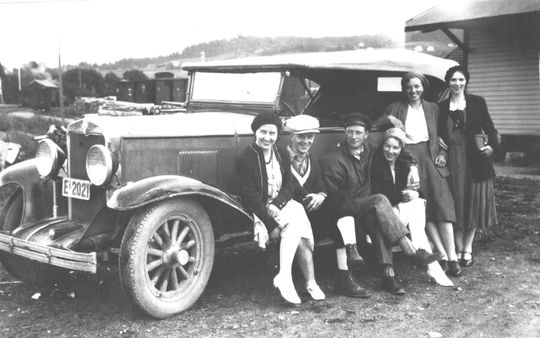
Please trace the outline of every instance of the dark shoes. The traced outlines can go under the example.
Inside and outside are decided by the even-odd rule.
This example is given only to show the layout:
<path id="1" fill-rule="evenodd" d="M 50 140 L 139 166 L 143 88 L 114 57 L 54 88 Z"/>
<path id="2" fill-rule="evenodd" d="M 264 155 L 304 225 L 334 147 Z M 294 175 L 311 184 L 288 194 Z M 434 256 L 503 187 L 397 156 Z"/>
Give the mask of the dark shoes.
<path id="1" fill-rule="evenodd" d="M 365 266 L 365 262 L 363 258 L 358 253 L 356 244 L 347 244 L 345 246 L 347 258 L 347 264 L 350 271 L 358 271 L 362 270 Z"/>
<path id="2" fill-rule="evenodd" d="M 449 261 L 448 264 L 448 268 L 447 275 L 455 277 L 459 277 L 462 275 L 462 271 L 458 262 L 459 261 Z"/>
<path id="3" fill-rule="evenodd" d="M 416 260 L 418 264 L 423 265 L 427 265 L 442 258 L 442 255 L 439 253 L 429 254 L 426 250 L 422 249 L 418 249 L 415 254 L 410 257 L 412 257 Z"/>
<path id="4" fill-rule="evenodd" d="M 336 293 L 345 295 L 350 297 L 357 298 L 366 298 L 371 297 L 367 290 L 361 287 L 357 282 L 350 271 L 346 270 L 338 270 L 338 274 L 335 283 L 335 289 Z"/>
<path id="5" fill-rule="evenodd" d="M 466 252 L 461 252 L 460 255 L 460 257 L 458 261 L 460 266 L 465 267 L 471 267 L 473 264 L 473 258 L 472 253 Z M 470 258 L 465 258 L 468 256 Z"/>
<path id="6" fill-rule="evenodd" d="M 405 291 L 403 287 L 400 283 L 397 277 L 393 276 L 383 276 L 381 280 L 382 282 L 382 286 L 385 290 L 394 295 L 398 295 L 401 296 L 405 295 Z"/>
<path id="7" fill-rule="evenodd" d="M 439 260 L 439 263 L 441 267 L 445 273 L 448 273 L 449 269 L 449 261 L 447 260 Z"/>

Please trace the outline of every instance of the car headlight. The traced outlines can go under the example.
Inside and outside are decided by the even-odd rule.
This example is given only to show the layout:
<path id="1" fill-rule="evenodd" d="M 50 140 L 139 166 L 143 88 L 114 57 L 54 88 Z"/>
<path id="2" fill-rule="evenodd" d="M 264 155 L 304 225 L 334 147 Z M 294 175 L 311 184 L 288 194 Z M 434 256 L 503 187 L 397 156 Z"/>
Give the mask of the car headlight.
<path id="1" fill-rule="evenodd" d="M 61 168 L 66 157 L 65 154 L 59 146 L 50 139 L 42 139 L 39 144 L 35 159 L 36 159 L 36 166 L 39 173 L 42 177 L 53 177 L 57 175 L 60 168 Z"/>
<path id="2" fill-rule="evenodd" d="M 101 186 L 109 183 L 116 169 L 115 161 L 114 161 L 111 153 L 105 146 L 101 145 L 93 145 L 89 150 L 86 157 L 86 168 L 87 174 L 91 183 L 97 186 Z"/>

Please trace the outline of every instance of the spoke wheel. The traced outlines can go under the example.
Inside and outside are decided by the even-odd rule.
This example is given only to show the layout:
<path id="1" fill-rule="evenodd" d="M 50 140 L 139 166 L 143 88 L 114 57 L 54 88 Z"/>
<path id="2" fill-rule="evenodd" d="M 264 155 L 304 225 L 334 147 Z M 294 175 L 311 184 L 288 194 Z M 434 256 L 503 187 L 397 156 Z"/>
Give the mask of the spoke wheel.
<path id="1" fill-rule="evenodd" d="M 213 231 L 207 214 L 197 202 L 185 199 L 174 199 L 152 205 L 142 210 L 133 217 L 126 230 L 122 243 L 120 257 L 120 278 L 124 291 L 133 303 L 142 311 L 156 318 L 164 318 L 186 310 L 194 304 L 203 292 L 211 272 L 214 256 L 214 240 Z"/>

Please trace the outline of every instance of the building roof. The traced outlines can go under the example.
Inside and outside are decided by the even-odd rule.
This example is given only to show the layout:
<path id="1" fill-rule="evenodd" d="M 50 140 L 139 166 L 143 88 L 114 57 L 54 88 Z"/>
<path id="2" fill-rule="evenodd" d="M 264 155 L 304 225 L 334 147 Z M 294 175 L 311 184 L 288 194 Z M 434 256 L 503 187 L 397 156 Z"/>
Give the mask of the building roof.
<path id="1" fill-rule="evenodd" d="M 444 59 L 425 54 L 402 49 L 377 49 L 373 50 L 363 50 L 294 54 L 286 54 L 271 56 L 251 57 L 247 58 L 190 63 L 184 63 L 182 68 L 189 71 L 216 72 L 265 72 L 295 70 L 340 70 L 363 71 L 367 70 L 380 71 L 414 71 L 442 79 L 447 69 L 457 63 L 453 61 Z"/>
<path id="2" fill-rule="evenodd" d="M 471 1 L 453 2 L 451 5 L 445 4 L 434 7 L 414 17 L 406 22 L 404 31 L 427 30 L 437 29 L 442 24 L 446 24 L 448 28 L 452 24 L 463 23 L 469 21 L 486 19 L 491 18 L 529 13 L 540 12 L 540 1 L 536 0 L 469 0 Z"/>
<path id="3" fill-rule="evenodd" d="M 28 85 L 28 86 L 34 83 L 36 83 L 41 86 L 47 88 L 58 88 L 58 86 L 54 83 L 48 80 L 41 80 L 33 79 Z"/>

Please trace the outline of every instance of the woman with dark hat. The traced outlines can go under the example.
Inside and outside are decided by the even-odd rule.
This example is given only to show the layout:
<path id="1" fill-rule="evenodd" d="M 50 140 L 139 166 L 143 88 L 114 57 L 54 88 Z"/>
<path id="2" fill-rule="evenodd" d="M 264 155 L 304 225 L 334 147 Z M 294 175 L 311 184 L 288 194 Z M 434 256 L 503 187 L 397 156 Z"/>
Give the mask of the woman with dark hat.
<path id="1" fill-rule="evenodd" d="M 292 277 L 292 264 L 296 254 L 307 256 L 298 260 L 300 264 L 311 264 L 308 269 L 301 268 L 302 271 L 314 271 L 312 254 L 313 250 L 313 236 L 310 223 L 302 205 L 292 199 L 295 188 L 295 182 L 291 170 L 290 156 L 285 148 L 279 147 L 275 144 L 283 123 L 275 113 L 265 112 L 256 116 L 251 125 L 255 138 L 254 142 L 249 145 L 237 161 L 237 171 L 239 186 L 239 192 L 245 207 L 253 212 L 256 222 L 261 221 L 266 226 L 271 239 L 275 242 L 280 241 L 279 248 L 279 272 L 275 277 L 273 283 L 280 293 L 283 299 L 292 304 L 300 304 L 301 301 L 295 289 Z M 306 276 L 306 289 L 312 298 L 316 300 L 322 300 L 326 297 L 315 280 L 315 275 L 312 273 Z M 300 246 L 310 250 L 299 250 Z"/>
<path id="2" fill-rule="evenodd" d="M 456 66 L 449 69 L 446 74 L 445 79 L 450 89 L 450 97 L 440 104 L 441 117 L 440 122 L 441 135 L 448 146 L 449 168 L 452 175 L 450 179 L 452 191 L 456 205 L 457 222 L 454 228 L 457 252 L 460 264 L 466 268 L 473 264 L 472 249 L 473 240 L 477 229 L 484 229 L 498 222 L 497 217 L 492 179 L 496 176 L 490 158 L 498 144 L 498 135 L 488 111 L 486 102 L 482 97 L 466 93 L 466 87 L 470 79 L 469 72 L 462 66 Z"/>
<path id="3" fill-rule="evenodd" d="M 439 120 L 439 110 L 437 105 L 423 99 L 423 94 L 429 84 L 426 78 L 421 74 L 409 72 L 402 77 L 401 83 L 404 99 L 388 106 L 383 118 L 395 126 L 405 131 L 406 137 L 405 148 L 417 161 L 420 178 L 420 190 L 426 200 L 426 230 L 436 248 L 443 256 L 441 264 L 448 274 L 456 277 L 461 275 L 461 271 L 456 253 L 454 239 L 453 224 L 456 220 L 454 202 L 447 179 L 449 172 L 446 166 L 447 159 L 446 152 L 439 144 L 438 128 Z"/>

